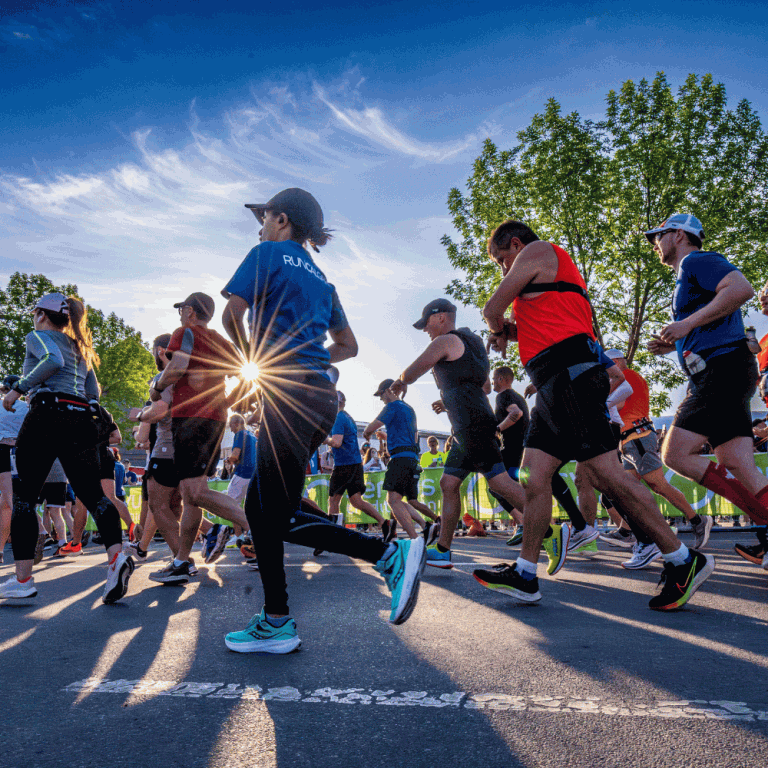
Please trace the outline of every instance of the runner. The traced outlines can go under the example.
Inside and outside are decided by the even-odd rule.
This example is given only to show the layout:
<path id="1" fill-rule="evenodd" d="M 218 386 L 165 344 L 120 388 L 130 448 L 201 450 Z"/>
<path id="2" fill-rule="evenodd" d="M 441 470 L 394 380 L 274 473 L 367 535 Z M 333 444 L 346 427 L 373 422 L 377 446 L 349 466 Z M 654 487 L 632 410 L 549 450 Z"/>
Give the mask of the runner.
<path id="1" fill-rule="evenodd" d="M 326 279 L 303 246 L 308 241 L 316 251 L 331 236 L 323 226 L 322 210 L 315 199 L 302 189 L 288 189 L 263 205 L 250 206 L 262 225 L 261 243 L 250 252 L 222 293 L 229 299 L 222 321 L 230 336 L 260 369 L 259 381 L 263 395 L 263 414 L 257 450 L 257 470 L 246 497 L 246 511 L 254 536 L 265 599 L 264 607 L 243 631 L 230 633 L 224 641 L 229 649 L 242 652 L 288 653 L 301 645 L 295 623 L 289 613 L 283 555 L 283 541 L 350 555 L 374 563 L 392 592 L 390 621 L 399 624 L 407 620 L 415 607 L 425 554 L 423 539 L 385 542 L 333 524 L 300 509 L 308 461 L 332 429 L 338 408 L 337 392 L 328 375 L 328 365 L 357 355 L 357 342 L 345 316 L 334 287 Z M 249 311 L 250 333 L 246 334 L 243 318 Z M 327 332 L 333 343 L 324 347 Z"/>
<path id="2" fill-rule="evenodd" d="M 14 500 L 11 530 L 16 575 L 0 585 L 0 598 L 29 598 L 37 595 L 32 572 L 38 526 L 34 505 L 54 461 L 58 457 L 78 498 L 82 500 L 94 518 L 109 558 L 106 583 L 102 597 L 103 603 L 114 603 L 126 594 L 129 579 L 134 567 L 132 559 L 122 553 L 120 519 L 116 509 L 104 493 L 98 478 L 97 449 L 98 431 L 95 421 L 102 418 L 95 405 L 99 394 L 98 385 L 93 368 L 99 361 L 93 348 L 84 305 L 76 299 L 53 293 L 40 297 L 33 310 L 33 331 L 27 335 L 23 376 L 3 399 L 3 407 L 11 412 L 20 396 L 29 395 L 30 408 L 19 433 L 16 446 L 16 462 L 19 475 L 19 488 Z"/>
<path id="3" fill-rule="evenodd" d="M 393 394 L 398 395 L 431 369 L 442 397 L 433 407 L 438 412 L 447 412 L 455 439 L 448 454 L 440 484 L 443 497 L 439 540 L 428 547 L 427 564 L 444 569 L 452 568 L 450 548 L 461 513 L 460 487 L 464 479 L 472 472 L 483 472 L 490 489 L 502 495 L 515 507 L 521 508 L 524 498 L 523 490 L 506 472 L 496 434 L 497 424 L 487 396 L 490 391 L 490 364 L 482 340 L 467 327 L 456 329 L 456 307 L 446 299 L 436 299 L 425 306 L 421 317 L 413 327 L 429 334 L 430 342 L 425 350 L 400 376 L 390 387 Z"/>
<path id="4" fill-rule="evenodd" d="M 13 411 L 3 409 L 0 413 L 0 564 L 3 564 L 3 552 L 10 533 L 11 517 L 13 501 L 12 462 L 12 450 L 15 445 L 18 434 L 28 410 L 28 406 L 25 398 L 17 400 Z M 9 375 L 4 378 L 0 387 L 0 396 L 5 397 L 21 378 L 15 375 Z"/>
<path id="5" fill-rule="evenodd" d="M 592 325 L 592 312 L 583 278 L 563 248 L 541 240 L 523 222 L 506 221 L 495 230 L 488 241 L 489 256 L 502 268 L 503 280 L 482 311 L 491 331 L 491 345 L 504 356 L 508 341 L 518 341 L 521 360 L 538 393 L 526 439 L 523 462 L 525 481 L 525 528 L 521 554 L 516 563 L 502 570 L 476 571 L 474 576 L 488 588 L 506 590 L 523 602 L 539 602 L 537 563 L 543 539 L 549 534 L 551 513 L 551 478 L 564 461 L 575 459 L 583 463 L 592 474 L 592 484 L 619 501 L 658 545 L 665 559 L 664 589 L 649 602 L 652 609 L 673 610 L 685 604 L 714 569 L 714 558 L 686 548 L 673 534 L 655 504 L 652 494 L 635 478 L 624 472 L 618 461 L 615 441 L 605 409 L 609 390 L 608 378 L 600 362 Z M 564 560 L 568 537 L 560 535 L 559 548 Z M 504 315 L 512 303 L 514 308 L 509 319 Z"/>
<path id="6" fill-rule="evenodd" d="M 664 265 L 675 271 L 676 280 L 672 303 L 673 322 L 663 328 L 647 345 L 652 354 L 661 355 L 676 351 L 679 363 L 689 378 L 687 395 L 679 407 L 664 443 L 662 457 L 668 467 L 726 498 L 761 525 L 768 523 L 768 480 L 754 464 L 750 401 L 756 389 L 759 376 L 754 356 L 749 350 L 740 308 L 754 296 L 754 290 L 742 273 L 721 254 L 701 250 L 704 232 L 700 221 L 692 215 L 676 214 L 645 234 Z M 698 453 L 707 441 L 712 446 L 717 464 Z M 768 555 L 763 555 L 762 566 L 768 570 Z"/>
<path id="7" fill-rule="evenodd" d="M 387 501 L 395 519 L 403 528 L 412 540 L 418 536 L 412 521 L 421 524 L 426 540 L 436 537 L 436 531 L 431 531 L 422 514 L 432 521 L 438 518 L 426 505 L 418 501 L 418 481 L 421 470 L 419 463 L 418 428 L 414 409 L 390 391 L 394 379 L 384 379 L 374 394 L 384 402 L 385 406 L 376 418 L 364 430 L 362 439 L 367 440 L 380 429 L 386 428 L 388 448 L 391 458 L 386 470 L 383 487 L 387 494 Z M 394 536 L 395 525 L 390 525 L 384 536 L 386 542 Z"/>

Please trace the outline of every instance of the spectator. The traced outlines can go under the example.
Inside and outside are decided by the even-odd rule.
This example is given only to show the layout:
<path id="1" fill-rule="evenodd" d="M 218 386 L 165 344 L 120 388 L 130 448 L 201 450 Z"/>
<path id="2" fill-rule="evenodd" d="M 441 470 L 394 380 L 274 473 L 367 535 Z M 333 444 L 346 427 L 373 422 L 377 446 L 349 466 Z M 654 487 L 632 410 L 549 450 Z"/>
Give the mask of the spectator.
<path id="1" fill-rule="evenodd" d="M 426 468 L 443 467 L 447 453 L 439 451 L 439 440 L 434 436 L 430 436 L 427 440 L 428 450 L 421 454 L 420 461 L 421 467 Z"/>
<path id="2" fill-rule="evenodd" d="M 365 472 L 376 471 L 381 471 L 383 468 L 383 464 L 376 448 L 369 447 L 363 459 L 363 467 Z"/>
<path id="3" fill-rule="evenodd" d="M 765 419 L 758 418 L 753 420 L 752 424 L 754 437 L 754 452 L 768 452 L 768 425 Z"/>

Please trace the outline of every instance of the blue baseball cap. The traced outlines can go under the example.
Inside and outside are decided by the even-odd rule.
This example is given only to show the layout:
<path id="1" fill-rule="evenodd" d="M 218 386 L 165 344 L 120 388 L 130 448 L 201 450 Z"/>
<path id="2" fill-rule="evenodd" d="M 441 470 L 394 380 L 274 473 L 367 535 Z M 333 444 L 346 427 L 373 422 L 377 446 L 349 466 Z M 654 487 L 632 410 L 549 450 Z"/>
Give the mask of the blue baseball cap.
<path id="1" fill-rule="evenodd" d="M 704 231 L 700 220 L 691 214 L 683 214 L 675 213 L 663 222 L 657 227 L 644 233 L 649 242 L 653 243 L 655 236 L 662 232 L 672 230 L 682 230 L 695 235 L 699 240 L 704 241 Z"/>

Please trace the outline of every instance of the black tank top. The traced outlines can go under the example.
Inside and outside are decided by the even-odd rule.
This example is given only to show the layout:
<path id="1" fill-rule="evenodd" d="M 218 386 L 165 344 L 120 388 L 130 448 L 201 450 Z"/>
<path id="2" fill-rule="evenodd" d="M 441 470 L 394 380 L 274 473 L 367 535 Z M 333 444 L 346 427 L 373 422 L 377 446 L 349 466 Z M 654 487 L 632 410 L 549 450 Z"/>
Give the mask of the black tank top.
<path id="1" fill-rule="evenodd" d="M 490 364 L 482 339 L 467 328 L 461 328 L 449 332 L 460 338 L 465 348 L 464 354 L 455 361 L 439 361 L 433 368 L 433 373 L 454 432 L 470 428 L 495 428 L 495 418 L 487 397 L 482 388 L 489 376 Z"/>

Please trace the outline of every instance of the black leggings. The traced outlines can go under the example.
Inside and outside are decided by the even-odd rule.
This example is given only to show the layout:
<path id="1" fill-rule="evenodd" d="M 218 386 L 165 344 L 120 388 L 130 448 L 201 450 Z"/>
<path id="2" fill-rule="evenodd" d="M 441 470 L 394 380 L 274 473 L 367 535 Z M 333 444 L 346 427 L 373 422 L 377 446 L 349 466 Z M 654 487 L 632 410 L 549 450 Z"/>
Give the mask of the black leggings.
<path id="1" fill-rule="evenodd" d="M 12 547 L 15 560 L 33 560 L 38 534 L 38 524 L 35 505 L 53 463 L 58 457 L 76 495 L 84 504 L 93 517 L 106 548 L 122 542 L 122 535 L 119 515 L 113 504 L 105 496 L 101 486 L 97 446 L 98 432 L 90 410 L 79 398 L 61 394 L 58 398 L 71 401 L 67 403 L 55 402 L 56 396 L 48 393 L 35 396 L 21 427 L 16 444 L 16 462 L 20 481 L 15 489 L 11 525 Z"/>
<path id="2" fill-rule="evenodd" d="M 620 505 L 602 493 L 600 499 L 603 506 L 607 509 L 613 508 L 622 518 L 627 524 L 639 543 L 645 545 L 653 544 L 653 539 L 640 528 Z"/>
<path id="3" fill-rule="evenodd" d="M 282 380 L 279 392 L 265 392 L 263 398 L 263 412 L 256 458 L 256 471 L 250 483 L 245 504 L 245 513 L 251 527 L 265 598 L 265 611 L 270 614 L 287 614 L 289 610 L 284 563 L 284 541 L 322 550 L 344 554 L 373 563 L 380 561 L 387 546 L 380 540 L 345 528 L 302 509 L 301 500 L 309 459 L 329 433 L 337 412 L 337 398 L 334 386 L 321 374 L 308 374 L 302 381 Z"/>

